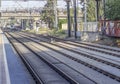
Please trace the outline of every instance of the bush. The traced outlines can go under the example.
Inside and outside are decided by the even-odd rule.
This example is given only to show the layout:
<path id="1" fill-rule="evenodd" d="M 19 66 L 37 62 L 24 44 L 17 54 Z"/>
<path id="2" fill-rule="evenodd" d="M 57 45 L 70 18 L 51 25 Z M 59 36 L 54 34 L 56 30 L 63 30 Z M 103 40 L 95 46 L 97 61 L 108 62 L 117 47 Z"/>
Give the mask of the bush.
<path id="1" fill-rule="evenodd" d="M 62 28 L 62 24 L 67 23 L 67 19 L 59 19 L 59 21 L 58 26 L 60 30 Z"/>
<path id="2" fill-rule="evenodd" d="M 105 11 L 105 15 L 108 20 L 120 20 L 120 4 L 119 6 L 120 0 L 114 0 L 116 1 L 112 0 L 108 0 L 106 3 Z"/>

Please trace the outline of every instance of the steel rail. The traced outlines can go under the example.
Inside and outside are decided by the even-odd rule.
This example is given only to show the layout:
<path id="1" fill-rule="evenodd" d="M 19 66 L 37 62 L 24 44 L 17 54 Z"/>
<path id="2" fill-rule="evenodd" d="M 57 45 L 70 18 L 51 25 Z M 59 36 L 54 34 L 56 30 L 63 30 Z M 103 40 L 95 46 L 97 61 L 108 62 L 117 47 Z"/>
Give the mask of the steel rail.
<path id="1" fill-rule="evenodd" d="M 96 66 L 94 66 L 85 62 L 81 60 L 71 56 L 67 54 L 61 52 L 50 47 L 40 43 L 40 42 L 33 40 L 30 38 L 22 36 L 23 37 L 32 41 L 43 46 L 52 50 L 61 54 L 66 57 L 70 58 L 70 59 L 82 64 L 85 66 L 86 66 L 98 72 L 111 78 L 119 82 L 120 82 L 120 77 L 110 73 L 104 70 L 99 68 Z"/>
<path id="2" fill-rule="evenodd" d="M 91 44 L 87 43 L 79 42 L 75 41 L 76 43 L 86 45 L 99 48 L 108 50 L 118 52 L 120 52 L 120 50 L 109 48 L 98 45 Z"/>
<path id="3" fill-rule="evenodd" d="M 11 36 L 19 42 L 23 44 L 23 45 L 37 56 L 47 64 L 52 68 L 59 74 L 69 82 L 71 83 L 69 84 L 80 84 L 72 78 L 64 72 L 58 68 L 53 64 L 48 61 L 47 59 L 42 56 L 38 55 L 35 51 L 34 53 L 34 50 L 33 50 L 26 45 L 22 42 L 13 36 L 14 35 L 8 34 Z"/>
<path id="4" fill-rule="evenodd" d="M 72 52 L 74 52 L 81 55 L 81 56 L 89 58 L 99 62 L 103 63 L 107 65 L 109 65 L 116 68 L 120 69 L 120 65 L 106 61 L 102 59 L 95 57 L 91 56 L 91 55 L 80 52 L 79 52 L 75 50 L 66 48 L 66 47 L 70 47 L 66 45 L 64 46 L 57 44 L 52 43 L 45 41 L 46 42 L 52 45 L 57 46 L 64 49 L 68 50 Z M 32 37 L 28 35 L 26 35 L 32 38 L 35 38 L 33 37 Z M 39 39 L 37 40 L 41 40 L 43 41 L 45 40 Z M 37 39 L 36 36 L 35 39 Z"/>
<path id="5" fill-rule="evenodd" d="M 9 41 L 12 45 L 20 57 L 24 63 L 28 70 L 31 74 L 36 83 L 37 84 L 44 84 L 43 81 L 42 81 L 37 73 L 38 72 L 35 72 L 34 68 L 32 66 L 29 62 L 23 55 L 15 46 L 11 40 L 9 39 L 12 38 L 12 36 L 8 35 L 6 32 L 5 36 L 6 35 Z M 8 37 L 10 36 L 10 38 Z"/>
<path id="6" fill-rule="evenodd" d="M 47 39 L 53 38 L 57 41 L 64 41 L 64 43 L 70 44 L 75 46 L 80 47 L 87 49 L 92 50 L 103 53 L 117 57 L 120 57 L 120 55 L 118 54 L 113 53 L 111 52 L 107 52 L 103 50 L 104 51 L 101 50 L 90 48 L 86 46 L 82 45 L 78 45 L 81 43 L 77 44 L 75 44 L 76 42 L 74 44 L 72 43 L 67 42 L 65 41 L 75 42 L 73 41 L 68 40 L 57 38 L 58 37 L 49 36 L 45 36 L 41 35 L 44 37 L 49 38 Z M 119 52 L 119 51 L 118 50 L 118 52 Z"/>

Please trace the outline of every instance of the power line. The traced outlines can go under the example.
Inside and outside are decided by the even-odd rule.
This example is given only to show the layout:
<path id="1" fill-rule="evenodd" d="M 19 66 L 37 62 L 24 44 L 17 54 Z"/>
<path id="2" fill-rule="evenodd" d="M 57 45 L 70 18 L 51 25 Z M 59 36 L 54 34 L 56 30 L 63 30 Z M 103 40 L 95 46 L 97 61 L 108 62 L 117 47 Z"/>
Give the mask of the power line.
<path id="1" fill-rule="evenodd" d="M 47 0 L 0 0 L 3 1 L 20 1 L 24 2 L 31 1 L 49 1 Z M 59 1 L 64 1 L 62 0 L 56 0 Z"/>

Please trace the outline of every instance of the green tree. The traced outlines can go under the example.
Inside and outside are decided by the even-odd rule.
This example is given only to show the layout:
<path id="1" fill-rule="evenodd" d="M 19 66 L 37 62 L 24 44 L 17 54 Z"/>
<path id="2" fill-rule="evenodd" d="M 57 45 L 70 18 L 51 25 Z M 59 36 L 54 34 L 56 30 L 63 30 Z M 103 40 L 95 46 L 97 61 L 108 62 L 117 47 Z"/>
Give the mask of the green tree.
<path id="1" fill-rule="evenodd" d="M 59 19 L 59 21 L 58 25 L 60 29 L 62 28 L 62 24 L 67 23 L 67 19 Z"/>
<path id="2" fill-rule="evenodd" d="M 49 28 L 53 28 L 54 22 L 54 9 L 53 5 L 54 7 L 53 3 L 54 4 L 53 0 L 48 0 L 43 9 L 41 15 L 41 19 L 49 25 Z"/>
<path id="3" fill-rule="evenodd" d="M 95 0 L 91 0 L 88 2 L 87 11 L 87 15 L 88 21 L 95 21 L 96 19 L 96 15 L 95 10 L 96 12 Z"/>
<path id="4" fill-rule="evenodd" d="M 120 1 L 120 0 L 107 0 L 105 5 L 106 5 L 105 9 L 105 13 L 106 19 L 111 20 L 120 20 L 120 3 L 119 5 Z"/>
<path id="5" fill-rule="evenodd" d="M 87 10 L 88 15 L 87 13 L 88 21 L 95 21 L 96 19 L 96 8 L 97 10 L 96 5 L 96 0 L 89 0 Z M 103 5 L 102 0 L 100 0 L 98 3 L 99 7 L 98 5 L 99 9 L 99 18 L 103 16 Z"/>
<path id="6" fill-rule="evenodd" d="M 87 1 L 86 5 L 87 3 L 87 21 L 96 21 L 96 0 L 85 0 Z M 99 17 L 102 16 L 103 16 L 103 7 L 102 0 L 100 0 L 99 3 Z M 81 0 L 81 3 L 84 3 L 84 0 Z M 82 7 L 83 13 L 85 8 L 84 7 L 83 8 Z"/>

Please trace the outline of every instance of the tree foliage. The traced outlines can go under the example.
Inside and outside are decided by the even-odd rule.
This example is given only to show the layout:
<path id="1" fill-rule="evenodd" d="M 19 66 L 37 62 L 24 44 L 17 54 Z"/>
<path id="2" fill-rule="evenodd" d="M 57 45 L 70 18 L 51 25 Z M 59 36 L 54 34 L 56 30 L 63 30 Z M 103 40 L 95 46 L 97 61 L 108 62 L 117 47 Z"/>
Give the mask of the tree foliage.
<path id="1" fill-rule="evenodd" d="M 90 21 L 96 21 L 96 0 L 85 0 L 87 1 L 86 5 L 87 3 L 87 20 Z M 99 17 L 102 16 L 103 16 L 103 7 L 102 0 L 100 0 L 99 3 Z M 81 4 L 85 3 L 84 2 L 84 0 L 81 0 Z M 83 6 L 82 10 L 84 13 L 85 8 Z"/>
<path id="2" fill-rule="evenodd" d="M 106 19 L 111 20 L 120 20 L 120 3 L 119 5 L 120 1 L 120 0 L 107 0 L 106 2 L 105 13 Z"/>
<path id="3" fill-rule="evenodd" d="M 54 4 L 53 0 L 48 0 L 44 7 L 42 11 L 41 16 L 42 21 L 46 22 L 49 26 L 49 28 L 53 28 L 54 20 L 54 9 L 53 5 L 54 7 L 53 3 Z"/>
<path id="4" fill-rule="evenodd" d="M 96 21 L 97 17 L 96 19 L 97 14 L 96 11 L 97 13 L 96 9 L 97 11 L 96 4 L 96 0 L 89 0 L 88 7 L 87 6 L 87 11 L 88 15 L 87 13 L 88 21 Z M 98 3 L 98 4 L 99 9 L 98 7 L 99 11 L 98 9 L 99 13 L 98 15 L 100 16 L 97 18 L 101 19 L 99 18 L 103 16 L 103 5 L 102 0 L 100 0 Z"/>
<path id="5" fill-rule="evenodd" d="M 88 21 L 95 21 L 96 19 L 96 11 L 95 13 L 96 9 L 95 6 L 96 8 L 95 4 L 95 0 L 90 0 L 88 4 L 86 5 L 88 5 L 87 8 L 87 15 Z"/>
<path id="6" fill-rule="evenodd" d="M 59 21 L 58 25 L 60 29 L 62 28 L 62 24 L 67 23 L 67 19 L 59 19 Z"/>

